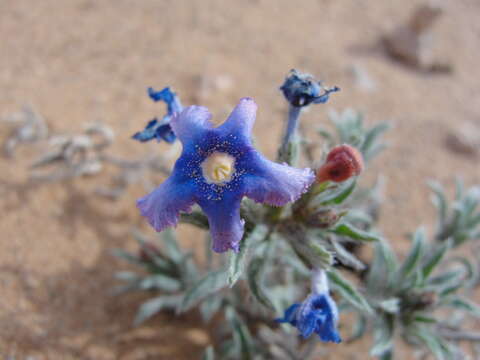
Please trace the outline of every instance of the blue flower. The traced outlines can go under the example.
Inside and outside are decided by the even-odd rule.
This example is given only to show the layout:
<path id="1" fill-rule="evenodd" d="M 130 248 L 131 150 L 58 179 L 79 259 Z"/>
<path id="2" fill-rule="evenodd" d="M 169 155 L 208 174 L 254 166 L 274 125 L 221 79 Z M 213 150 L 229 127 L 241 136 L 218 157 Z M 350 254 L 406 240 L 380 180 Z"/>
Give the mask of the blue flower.
<path id="1" fill-rule="evenodd" d="M 284 84 L 280 87 L 285 97 L 293 107 L 301 107 L 306 106 L 312 103 L 325 103 L 328 101 L 330 93 L 336 92 L 340 90 L 338 87 L 329 88 L 322 86 L 321 82 L 316 81 L 311 75 L 302 73 L 296 70 L 292 70 L 285 80 Z"/>
<path id="2" fill-rule="evenodd" d="M 328 279 L 325 270 L 321 269 L 313 269 L 311 273 L 311 283 L 312 293 L 300 304 L 293 304 L 284 312 L 284 317 L 280 319 L 276 319 L 277 322 L 284 323 L 289 323 L 297 328 L 303 338 L 307 338 L 314 332 L 319 336 L 322 341 L 340 343 L 341 338 L 337 330 L 338 316 L 338 310 L 336 304 L 330 296 L 329 293 Z"/>
<path id="3" fill-rule="evenodd" d="M 260 203 L 278 206 L 282 206 L 289 202 L 294 201 L 307 190 L 314 180 L 314 173 L 309 169 L 299 169 L 269 161 L 253 148 L 250 137 L 256 114 L 257 107 L 252 98 L 243 98 L 225 122 L 217 128 L 210 121 L 211 115 L 207 108 L 196 106 L 187 107 L 179 114 L 173 116 L 170 124 L 175 134 L 183 144 L 182 154 L 176 162 L 171 175 L 153 192 L 137 201 L 137 205 L 143 216 L 147 217 L 150 223 L 157 231 L 161 231 L 167 227 L 176 225 L 181 211 L 188 212 L 196 202 L 207 216 L 213 241 L 213 251 L 224 252 L 230 249 L 238 251 L 240 241 L 243 235 L 244 222 L 240 217 L 240 202 L 244 195 Z"/>
<path id="4" fill-rule="evenodd" d="M 322 341 L 340 343 L 341 339 L 337 330 L 338 314 L 338 310 L 335 303 L 327 292 L 322 294 L 311 294 L 300 304 L 292 304 L 285 312 L 283 318 L 276 320 L 282 323 L 289 323 L 297 328 L 303 338 L 308 338 L 312 333 L 316 333 Z"/>
<path id="5" fill-rule="evenodd" d="M 177 95 L 168 87 L 166 87 L 160 91 L 156 91 L 152 88 L 148 88 L 148 93 L 151 99 L 155 101 L 164 101 L 167 105 L 167 113 L 160 121 L 156 118 L 148 122 L 147 126 L 141 131 L 136 133 L 131 137 L 139 141 L 144 142 L 154 139 L 154 137 L 158 141 L 162 140 L 168 143 L 173 143 L 176 139 L 176 137 L 170 126 L 170 122 L 173 115 L 182 111 L 183 108 Z"/>

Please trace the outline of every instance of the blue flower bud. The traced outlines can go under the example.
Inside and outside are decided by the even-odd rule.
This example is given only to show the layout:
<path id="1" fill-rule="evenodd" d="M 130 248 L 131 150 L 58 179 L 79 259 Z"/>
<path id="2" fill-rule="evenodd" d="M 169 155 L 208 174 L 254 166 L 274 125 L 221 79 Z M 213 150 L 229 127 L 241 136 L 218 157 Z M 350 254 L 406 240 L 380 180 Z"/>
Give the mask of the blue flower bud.
<path id="1" fill-rule="evenodd" d="M 330 93 L 336 92 L 340 90 L 338 87 L 329 88 L 322 86 L 320 81 L 316 81 L 313 76 L 293 69 L 286 78 L 284 83 L 280 88 L 286 98 L 292 106 L 299 107 L 307 106 L 313 103 L 325 103 L 328 101 Z"/>

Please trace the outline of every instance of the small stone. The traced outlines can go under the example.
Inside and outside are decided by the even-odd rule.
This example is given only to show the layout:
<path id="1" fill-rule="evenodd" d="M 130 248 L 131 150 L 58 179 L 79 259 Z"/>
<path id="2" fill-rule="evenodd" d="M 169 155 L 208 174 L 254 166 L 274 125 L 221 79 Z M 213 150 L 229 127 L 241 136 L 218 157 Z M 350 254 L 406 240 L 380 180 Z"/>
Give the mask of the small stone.
<path id="1" fill-rule="evenodd" d="M 466 122 L 455 129 L 455 131 L 448 134 L 446 138 L 446 146 L 453 152 L 469 156 L 478 156 L 480 153 L 480 126 L 471 122 Z"/>
<path id="2" fill-rule="evenodd" d="M 431 33 L 433 25 L 437 19 L 443 12 L 441 8 L 437 6 L 429 4 L 424 4 L 415 9 L 407 23 L 396 28 L 389 34 L 383 37 L 382 41 L 385 48 L 389 55 L 394 59 L 412 67 L 422 70 L 434 72 L 447 72 L 451 71 L 451 66 L 446 63 L 437 61 L 432 51 L 432 35 Z"/>

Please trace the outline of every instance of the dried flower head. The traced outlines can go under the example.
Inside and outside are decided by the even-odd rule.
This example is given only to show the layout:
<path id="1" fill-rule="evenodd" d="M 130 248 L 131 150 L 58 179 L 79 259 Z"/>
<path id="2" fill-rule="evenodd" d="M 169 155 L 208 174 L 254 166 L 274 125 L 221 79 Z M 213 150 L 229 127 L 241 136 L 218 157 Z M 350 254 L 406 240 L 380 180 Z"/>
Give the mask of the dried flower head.
<path id="1" fill-rule="evenodd" d="M 317 170 L 316 178 L 319 183 L 326 181 L 341 182 L 345 181 L 354 176 L 358 176 L 364 168 L 363 156 L 357 149 L 347 144 L 343 144 L 332 149 L 327 156 L 326 162 Z"/>

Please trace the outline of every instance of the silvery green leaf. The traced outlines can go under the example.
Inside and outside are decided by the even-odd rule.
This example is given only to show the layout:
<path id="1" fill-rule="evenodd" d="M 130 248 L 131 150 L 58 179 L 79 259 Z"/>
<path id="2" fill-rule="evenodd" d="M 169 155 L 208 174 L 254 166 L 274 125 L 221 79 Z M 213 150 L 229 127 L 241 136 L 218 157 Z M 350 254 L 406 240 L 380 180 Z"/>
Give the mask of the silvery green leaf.
<path id="1" fill-rule="evenodd" d="M 445 287 L 440 291 L 439 296 L 441 297 L 445 297 L 451 294 L 452 294 L 464 286 L 463 285 L 462 283 L 458 283 L 447 287 Z"/>
<path id="2" fill-rule="evenodd" d="M 318 134 L 324 138 L 327 142 L 328 148 L 329 148 L 333 147 L 335 143 L 332 134 L 327 130 L 323 128 L 318 128 L 317 130 Z"/>
<path id="3" fill-rule="evenodd" d="M 184 255 L 178 245 L 174 231 L 170 228 L 162 230 L 161 237 L 165 245 L 165 251 L 167 256 L 175 263 L 179 263 L 183 260 Z"/>
<path id="4" fill-rule="evenodd" d="M 368 313 L 372 313 L 372 309 L 365 298 L 359 293 L 351 283 L 340 275 L 340 273 L 333 269 L 327 271 L 328 277 L 333 288 L 339 292 L 344 300 L 345 300 L 355 307 L 362 311 L 366 311 Z"/>
<path id="5" fill-rule="evenodd" d="M 380 238 L 370 233 L 357 228 L 351 224 L 343 222 L 343 223 L 338 224 L 332 229 L 327 230 L 333 233 L 351 238 L 360 241 L 365 241 L 369 242 L 374 241 L 378 241 Z"/>
<path id="6" fill-rule="evenodd" d="M 452 284 L 457 284 L 463 280 L 465 276 L 465 272 L 462 270 L 458 269 L 456 270 L 446 271 L 446 272 L 430 278 L 428 282 L 428 286 L 436 288 L 440 288 L 448 286 Z"/>
<path id="7" fill-rule="evenodd" d="M 199 210 L 195 210 L 190 213 L 181 213 L 180 218 L 180 222 L 190 224 L 198 227 L 202 229 L 209 229 L 208 220 L 206 216 L 201 212 Z"/>
<path id="8" fill-rule="evenodd" d="M 403 281 L 407 279 L 411 274 L 415 272 L 422 258 L 424 252 L 425 246 L 426 237 L 424 229 L 420 228 L 414 233 L 413 238 L 413 243 L 412 248 L 398 271 L 397 276 L 398 281 Z"/>
<path id="9" fill-rule="evenodd" d="M 290 242 L 296 253 L 298 258 L 304 262 L 307 267 L 325 268 L 329 268 L 333 263 L 333 255 L 320 244 L 315 241 L 307 239 L 296 241 Z"/>
<path id="10" fill-rule="evenodd" d="M 480 307 L 478 304 L 474 303 L 469 300 L 456 296 L 444 301 L 444 305 L 456 308 L 457 309 L 465 311 L 477 317 L 480 317 Z"/>
<path id="11" fill-rule="evenodd" d="M 367 329 L 368 322 L 368 318 L 363 314 L 360 312 L 356 312 L 357 317 L 354 326 L 352 333 L 346 340 L 346 343 L 350 343 L 362 337 L 365 333 Z"/>
<path id="12" fill-rule="evenodd" d="M 121 249 L 113 249 L 112 252 L 112 254 L 116 257 L 123 259 L 132 264 L 137 265 L 143 266 L 144 265 L 142 261 L 137 257 Z"/>
<path id="13" fill-rule="evenodd" d="M 426 261 L 422 267 L 422 271 L 423 279 L 426 280 L 431 274 L 437 265 L 440 263 L 447 251 L 450 247 L 450 242 L 441 245 L 436 249 L 434 251 Z"/>
<path id="14" fill-rule="evenodd" d="M 446 260 L 448 264 L 453 263 L 457 263 L 462 266 L 464 271 L 466 280 L 472 280 L 477 272 L 477 266 L 476 266 L 468 259 L 464 257 L 460 256 L 453 256 L 455 257 L 450 257 Z"/>
<path id="15" fill-rule="evenodd" d="M 119 271 L 114 274 L 114 277 L 119 280 L 124 281 L 135 281 L 139 279 L 139 275 L 130 271 Z"/>
<path id="16" fill-rule="evenodd" d="M 180 282 L 176 279 L 162 274 L 157 274 L 146 277 L 139 284 L 139 288 L 144 290 L 153 289 L 158 289 L 169 292 L 174 292 L 179 290 L 181 286 Z"/>
<path id="17" fill-rule="evenodd" d="M 386 147 L 380 144 L 376 143 L 377 139 L 386 131 L 390 129 L 390 125 L 386 123 L 381 123 L 366 131 L 364 139 L 360 147 L 361 152 L 363 153 L 364 157 L 367 162 L 371 160 L 378 153 Z"/>
<path id="18" fill-rule="evenodd" d="M 413 318 L 414 321 L 422 323 L 426 323 L 430 324 L 438 322 L 437 321 L 436 319 L 432 317 L 425 314 L 417 313 L 416 313 Z"/>
<path id="19" fill-rule="evenodd" d="M 113 294 L 117 296 L 125 293 L 131 291 L 138 290 L 139 288 L 138 284 L 141 280 L 141 276 L 140 278 L 137 274 L 127 271 L 120 271 L 122 272 L 118 272 L 114 275 L 116 279 L 127 282 L 127 284 L 123 285 L 115 286 L 113 290 Z"/>
<path id="20" fill-rule="evenodd" d="M 380 356 L 379 355 L 379 360 L 393 360 L 393 348 L 391 349 Z"/>
<path id="21" fill-rule="evenodd" d="M 247 278 L 249 287 L 256 300 L 261 304 L 268 308 L 273 310 L 274 308 L 269 298 L 266 294 L 263 287 L 262 283 L 263 267 L 264 267 L 265 259 L 260 257 L 255 257 L 250 263 L 247 270 Z"/>
<path id="22" fill-rule="evenodd" d="M 335 256 L 337 260 L 341 263 L 354 269 L 357 271 L 363 271 L 367 267 L 350 252 L 345 249 L 340 243 L 341 242 L 333 240 L 332 243 L 333 247 L 335 251 Z"/>
<path id="23" fill-rule="evenodd" d="M 345 216 L 345 218 L 348 222 L 357 224 L 359 223 L 363 225 L 370 226 L 372 225 L 374 221 L 371 215 L 363 211 L 356 209 L 349 209 Z"/>
<path id="24" fill-rule="evenodd" d="M 311 202 L 311 206 L 317 206 L 336 205 L 340 204 L 350 196 L 355 188 L 356 184 L 355 178 L 350 180 L 348 180 L 342 183 L 336 184 L 332 186 L 325 191 L 316 196 Z"/>
<path id="25" fill-rule="evenodd" d="M 222 269 L 208 273 L 205 277 L 204 277 L 191 286 L 185 293 L 180 305 L 178 308 L 178 312 L 181 313 L 187 311 L 210 295 L 218 291 L 227 285 L 227 278 L 225 270 Z"/>
<path id="26" fill-rule="evenodd" d="M 384 310 L 384 311 L 393 314 L 398 313 L 400 309 L 400 300 L 397 298 L 392 298 L 381 301 L 378 305 Z"/>
<path id="27" fill-rule="evenodd" d="M 394 280 L 398 265 L 397 264 L 397 259 L 386 241 L 383 240 L 375 243 L 374 259 L 367 277 L 367 288 L 369 292 L 376 293 L 378 290 L 383 288 L 388 289 L 393 287 Z"/>
<path id="28" fill-rule="evenodd" d="M 223 297 L 219 294 L 214 294 L 208 298 L 200 304 L 200 312 L 202 316 L 203 321 L 208 322 L 210 321 L 215 314 L 219 311 L 221 306 L 223 302 Z"/>
<path id="29" fill-rule="evenodd" d="M 453 360 L 452 354 L 449 348 L 449 344 L 445 342 L 442 338 L 435 334 L 430 331 L 427 327 L 422 327 L 418 326 L 413 329 L 408 333 L 414 336 L 423 344 L 430 350 L 437 360 Z"/>
<path id="30" fill-rule="evenodd" d="M 171 264 L 167 260 L 159 248 L 156 252 L 153 252 L 147 244 L 150 244 L 151 242 L 146 236 L 139 231 L 133 228 L 132 234 L 135 239 L 141 247 L 143 251 L 148 254 L 150 258 L 152 263 L 161 271 L 167 272 L 171 270 Z M 147 264 L 142 264 L 145 265 Z"/>
<path id="31" fill-rule="evenodd" d="M 134 325 L 137 326 L 160 311 L 164 309 L 175 309 L 182 297 L 183 296 L 177 295 L 164 295 L 151 299 L 141 305 L 137 313 L 136 317 L 134 321 Z"/>
<path id="32" fill-rule="evenodd" d="M 215 355 L 214 350 L 212 346 L 210 346 L 206 348 L 202 357 L 202 360 L 215 360 Z"/>
<path id="33" fill-rule="evenodd" d="M 242 359 L 249 360 L 253 360 L 255 352 L 253 339 L 248 328 L 245 324 L 239 317 L 235 310 L 231 307 L 227 307 L 225 314 L 226 318 L 230 324 L 232 330 L 233 336 L 233 340 L 235 347 L 239 349 Z"/>
<path id="34" fill-rule="evenodd" d="M 395 319 L 393 315 L 386 315 L 379 318 L 375 324 L 373 338 L 374 336 L 374 345 L 370 351 L 370 355 L 379 357 L 390 352 L 393 347 L 394 323 Z"/>
<path id="35" fill-rule="evenodd" d="M 228 280 L 229 286 L 232 287 L 240 277 L 244 269 L 248 251 L 249 247 L 254 243 L 264 238 L 268 230 L 266 226 L 261 225 L 257 225 L 252 231 L 251 233 L 243 237 L 240 243 L 240 249 L 238 253 L 232 252 L 230 256 L 230 260 Z"/>

